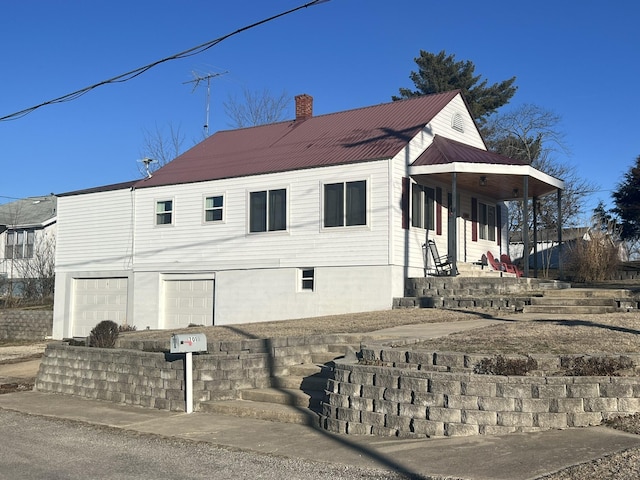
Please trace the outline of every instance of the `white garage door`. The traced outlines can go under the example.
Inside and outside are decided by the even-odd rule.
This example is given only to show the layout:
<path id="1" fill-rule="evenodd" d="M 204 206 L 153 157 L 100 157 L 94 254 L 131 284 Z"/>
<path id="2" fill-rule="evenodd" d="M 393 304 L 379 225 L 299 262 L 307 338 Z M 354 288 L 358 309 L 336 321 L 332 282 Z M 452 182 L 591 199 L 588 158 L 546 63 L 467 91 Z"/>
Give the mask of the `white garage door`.
<path id="1" fill-rule="evenodd" d="M 87 279 L 74 279 L 73 286 L 72 325 L 72 336 L 88 336 L 93 328 L 102 320 L 111 320 L 120 325 L 126 323 L 127 305 L 127 294 L 128 278 L 89 278 Z"/>
<path id="2" fill-rule="evenodd" d="M 182 328 L 191 325 L 213 325 L 214 297 L 214 279 L 200 279 L 196 280 L 164 280 L 164 329 Z"/>

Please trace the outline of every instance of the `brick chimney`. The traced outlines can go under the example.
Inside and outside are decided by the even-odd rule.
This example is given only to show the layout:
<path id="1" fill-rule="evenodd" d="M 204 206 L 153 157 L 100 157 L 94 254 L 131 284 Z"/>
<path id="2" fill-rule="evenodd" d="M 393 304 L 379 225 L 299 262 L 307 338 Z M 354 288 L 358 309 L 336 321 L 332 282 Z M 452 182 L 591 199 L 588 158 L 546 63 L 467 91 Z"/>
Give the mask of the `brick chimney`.
<path id="1" fill-rule="evenodd" d="M 296 114 L 296 121 L 300 121 L 305 120 L 313 116 L 313 97 L 309 95 L 305 94 L 295 96 Z"/>

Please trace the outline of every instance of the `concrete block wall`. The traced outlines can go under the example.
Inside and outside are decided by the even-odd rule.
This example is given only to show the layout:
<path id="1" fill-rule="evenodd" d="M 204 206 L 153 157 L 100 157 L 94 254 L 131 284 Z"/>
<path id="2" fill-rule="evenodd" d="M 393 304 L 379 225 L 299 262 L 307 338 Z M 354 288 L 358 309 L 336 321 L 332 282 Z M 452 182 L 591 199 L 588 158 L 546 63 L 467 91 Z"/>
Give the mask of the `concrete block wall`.
<path id="1" fill-rule="evenodd" d="M 52 335 L 53 315 L 52 310 L 31 310 L 10 309 L 6 310 L 0 310 L 0 340 L 43 340 Z"/>
<path id="2" fill-rule="evenodd" d="M 164 341 L 161 345 L 142 343 L 127 335 L 119 343 L 131 346 L 145 347 L 155 351 L 119 348 L 111 349 L 71 346 L 66 343 L 52 343 L 47 346 L 35 383 L 35 389 L 44 392 L 59 393 L 165 410 L 185 411 L 185 388 L 184 355 L 157 351 L 164 348 Z M 209 342 L 207 354 L 193 354 L 193 391 L 194 411 L 198 410 L 201 402 L 238 398 L 241 389 L 270 387 L 274 376 L 287 374 L 289 366 L 310 362 L 312 353 L 327 352 L 329 344 L 352 343 L 356 339 L 349 336 L 326 335 L 314 337 L 298 337 Z"/>
<path id="3" fill-rule="evenodd" d="M 486 434 L 490 435 L 598 425 L 608 418 L 640 412 L 640 377 L 543 376 L 539 371 L 537 376 L 502 376 L 473 374 L 471 367 L 483 356 L 458 353 L 415 351 L 381 347 L 377 348 L 363 348 L 363 363 L 356 364 L 337 361 L 333 378 L 328 385 L 328 399 L 324 406 L 320 424 L 333 433 L 391 436 L 462 436 Z M 538 356 L 543 365 L 552 369 L 560 365 L 560 357 Z"/>

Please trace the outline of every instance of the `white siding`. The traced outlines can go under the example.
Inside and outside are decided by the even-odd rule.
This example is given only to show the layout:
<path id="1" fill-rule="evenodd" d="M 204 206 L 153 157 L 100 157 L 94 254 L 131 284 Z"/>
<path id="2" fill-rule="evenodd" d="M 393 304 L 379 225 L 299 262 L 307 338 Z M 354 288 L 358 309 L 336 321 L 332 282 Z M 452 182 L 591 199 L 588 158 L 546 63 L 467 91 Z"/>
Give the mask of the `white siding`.
<path id="1" fill-rule="evenodd" d="M 56 254 L 56 271 L 104 270 L 130 268 L 133 241 L 132 232 L 132 209 L 133 195 L 129 189 L 62 197 L 58 198 L 58 234 Z"/>
<path id="2" fill-rule="evenodd" d="M 313 266 L 388 265 L 388 161 L 379 161 L 346 166 L 338 166 L 193 184 L 136 190 L 135 266 L 137 270 L 158 271 L 228 270 L 233 269 Z M 321 228 L 321 193 L 323 183 L 345 182 L 355 180 L 367 180 L 368 226 Z M 288 231 L 257 233 L 248 233 L 248 196 L 251 191 L 287 188 Z M 224 194 L 225 221 L 221 223 L 203 224 L 203 197 Z M 155 201 L 172 199 L 174 203 L 174 225 L 154 225 Z"/>

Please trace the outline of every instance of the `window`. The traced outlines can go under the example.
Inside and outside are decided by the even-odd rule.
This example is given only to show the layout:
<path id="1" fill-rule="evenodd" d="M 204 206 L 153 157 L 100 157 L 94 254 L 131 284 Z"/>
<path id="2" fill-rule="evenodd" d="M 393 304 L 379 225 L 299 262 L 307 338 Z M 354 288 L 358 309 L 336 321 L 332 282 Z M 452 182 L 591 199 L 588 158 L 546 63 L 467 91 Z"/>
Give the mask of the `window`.
<path id="1" fill-rule="evenodd" d="M 430 231 L 435 229 L 434 217 L 435 195 L 435 190 L 418 184 L 412 184 L 412 226 L 419 228 L 428 228 Z"/>
<path id="2" fill-rule="evenodd" d="M 162 201 L 158 201 L 156 204 L 156 225 L 165 225 L 172 224 L 173 202 L 172 200 L 166 200 Z"/>
<path id="3" fill-rule="evenodd" d="M 33 257 L 34 247 L 35 231 L 31 230 L 9 230 L 6 235 L 5 254 L 5 259 L 14 259 L 31 258 Z"/>
<path id="4" fill-rule="evenodd" d="M 341 183 L 324 184 L 324 227 L 334 227 L 349 226 L 366 225 L 366 180 Z"/>
<path id="5" fill-rule="evenodd" d="M 313 268 L 304 268 L 300 270 L 301 280 L 301 291 L 314 291 L 314 275 L 315 273 Z"/>
<path id="6" fill-rule="evenodd" d="M 219 196 L 205 197 L 205 222 L 221 222 L 223 219 L 223 196 Z"/>
<path id="7" fill-rule="evenodd" d="M 496 235 L 496 219 L 495 206 L 480 203 L 478 204 L 479 212 L 479 233 L 480 239 L 495 241 Z"/>
<path id="8" fill-rule="evenodd" d="M 253 192 L 250 193 L 249 208 L 249 232 L 255 232 L 278 231 L 286 230 L 286 189 Z"/>

